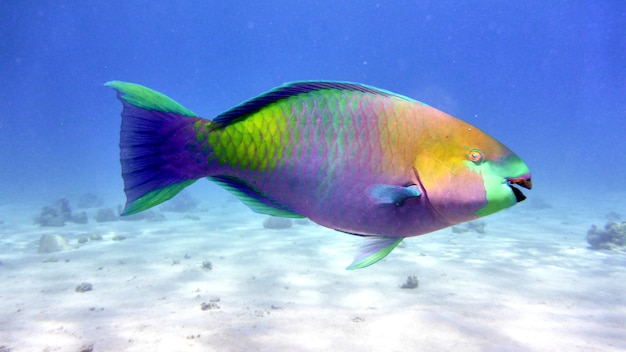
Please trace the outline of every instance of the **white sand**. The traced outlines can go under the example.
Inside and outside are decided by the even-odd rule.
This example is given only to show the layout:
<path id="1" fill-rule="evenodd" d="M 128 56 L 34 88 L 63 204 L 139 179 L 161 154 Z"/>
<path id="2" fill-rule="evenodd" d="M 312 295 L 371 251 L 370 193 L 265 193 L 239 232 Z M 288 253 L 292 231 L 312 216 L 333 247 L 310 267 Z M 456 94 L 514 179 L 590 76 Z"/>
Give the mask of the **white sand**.
<path id="1" fill-rule="evenodd" d="M 205 211 L 191 213 L 200 220 L 184 219 L 185 214 L 162 212 L 169 219 L 164 222 L 129 221 L 48 228 L 31 225 L 40 208 L 3 206 L 0 210 L 0 282 L 0 345 L 12 351 L 78 351 L 82 345 L 94 344 L 94 351 L 585 351 L 626 350 L 626 252 L 590 251 L 584 237 L 591 223 L 604 225 L 603 215 L 612 209 L 625 216 L 624 196 L 606 200 L 552 200 L 552 209 L 538 210 L 526 203 L 485 219 L 487 233 L 483 237 L 474 233 L 454 234 L 450 229 L 408 240 L 383 261 L 370 268 L 354 271 L 343 270 L 351 261 L 360 239 L 314 225 L 297 225 L 287 230 L 265 230 L 261 225 L 264 218 L 233 202 L 218 204 Z M 81 234 L 100 233 L 105 239 L 84 244 L 74 250 L 49 254 L 37 254 L 38 239 L 43 233 L 62 234 L 74 245 Z M 418 276 L 418 289 L 399 289 L 409 274 Z M 219 309 L 201 310 L 201 303 L 218 298 Z M 93 283 L 93 291 L 79 293 L 74 290 L 81 282 Z M 209 271 L 202 268 L 203 260 L 212 261 L 213 269 Z M 127 236 L 124 241 L 112 241 L 114 235 Z M 43 262 L 53 256 L 58 262 Z"/>

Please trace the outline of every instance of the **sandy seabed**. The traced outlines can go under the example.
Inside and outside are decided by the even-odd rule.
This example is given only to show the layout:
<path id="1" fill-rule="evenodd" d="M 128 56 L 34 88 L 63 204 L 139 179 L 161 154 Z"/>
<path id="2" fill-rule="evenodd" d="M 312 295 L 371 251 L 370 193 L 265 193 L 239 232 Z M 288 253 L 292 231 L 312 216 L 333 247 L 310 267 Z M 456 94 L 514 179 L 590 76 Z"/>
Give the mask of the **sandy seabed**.
<path id="1" fill-rule="evenodd" d="M 41 207 L 0 206 L 0 351 L 78 351 L 91 344 L 96 351 L 626 351 L 626 251 L 591 251 L 584 237 L 591 224 L 604 225 L 603 215 L 612 210 L 626 216 L 625 195 L 614 195 L 611 199 L 553 201 L 550 208 L 538 209 L 529 202 L 486 218 L 486 234 L 456 233 L 449 229 L 411 239 L 378 264 L 362 270 L 346 271 L 361 239 L 308 223 L 281 230 L 263 229 L 264 217 L 235 202 L 225 202 L 188 214 L 164 212 L 166 222 L 124 221 L 67 225 L 63 227 L 40 227 L 32 222 Z M 39 239 L 43 234 L 62 234 L 75 249 L 47 254 L 37 254 Z M 418 288 L 403 290 L 400 286 L 413 274 L 419 281 Z M 96 233 L 103 239 L 79 244 L 76 239 Z M 85 281 L 93 285 L 92 291 L 76 292 L 76 287 Z"/>

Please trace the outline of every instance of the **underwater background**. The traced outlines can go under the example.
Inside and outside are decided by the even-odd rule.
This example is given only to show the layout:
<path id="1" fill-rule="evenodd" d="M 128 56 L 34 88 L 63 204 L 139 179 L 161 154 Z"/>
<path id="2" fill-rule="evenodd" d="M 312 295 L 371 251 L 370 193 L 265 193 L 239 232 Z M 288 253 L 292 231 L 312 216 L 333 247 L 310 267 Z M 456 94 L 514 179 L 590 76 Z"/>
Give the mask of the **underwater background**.
<path id="1" fill-rule="evenodd" d="M 156 236 L 146 249 L 139 242 L 109 242 L 111 257 L 81 254 L 77 243 L 62 261 L 98 268 L 102 263 L 131 263 L 156 281 L 124 294 L 148 299 L 176 296 L 168 288 L 192 291 L 188 276 L 149 270 L 153 259 L 131 259 L 175 245 L 196 247 L 211 258 L 219 276 L 218 252 L 224 261 L 224 277 L 217 276 L 215 294 L 222 296 L 223 314 L 229 313 L 224 297 L 230 295 L 234 314 L 220 316 L 230 329 L 218 350 L 343 350 L 347 348 L 383 348 L 344 329 L 347 343 L 324 328 L 325 320 L 337 314 L 333 307 L 349 316 L 346 324 L 368 324 L 374 311 L 382 326 L 414 326 L 414 319 L 402 316 L 403 305 L 415 299 L 378 293 L 376 299 L 388 295 L 389 305 L 371 309 L 367 297 L 352 302 L 362 302 L 365 313 L 352 316 L 353 306 L 344 302 L 330 308 L 318 304 L 319 295 L 343 297 L 350 289 L 375 290 L 392 273 L 394 290 L 406 276 L 420 270 L 420 285 L 428 282 L 431 268 L 432 303 L 454 278 L 466 278 L 468 287 L 508 297 L 526 282 L 545 282 L 548 291 L 530 289 L 534 298 L 503 299 L 503 312 L 512 306 L 541 315 L 543 305 L 561 301 L 563 292 L 570 294 L 568 307 L 588 307 L 593 313 L 574 313 L 565 322 L 578 323 L 587 320 L 595 328 L 567 329 L 538 339 L 532 333 L 506 340 L 515 333 L 498 331 L 497 322 L 488 329 L 465 327 L 463 336 L 488 336 L 464 346 L 464 337 L 440 337 L 429 350 L 493 350 L 504 343 L 513 350 L 557 350 L 559 346 L 539 343 L 585 336 L 586 342 L 564 343 L 569 349 L 606 350 L 626 348 L 618 332 L 626 329 L 626 301 L 623 299 L 626 259 L 623 249 L 608 253 L 590 250 L 584 238 L 592 223 L 602 229 L 605 222 L 626 218 L 626 3 L 621 1 L 0 1 L 0 352 L 41 349 L 48 332 L 63 324 L 44 317 L 38 344 L 21 340 L 39 313 L 20 319 L 13 302 L 19 302 L 21 284 L 29 280 L 33 293 L 46 291 L 38 286 L 51 284 L 49 266 L 41 272 L 42 257 L 36 254 L 41 233 L 59 233 L 76 242 L 83 233 L 101 233 L 105 239 L 136 234 Z M 312 236 L 310 247 L 291 246 L 312 230 L 296 230 L 297 236 L 260 233 L 266 247 L 237 232 L 235 225 L 260 229 L 264 218 L 241 205 L 217 185 L 203 180 L 188 188 L 185 196 L 200 202 L 200 213 L 167 216 L 169 221 L 94 224 L 92 213 L 87 225 L 70 224 L 61 231 L 33 223 L 44 207 L 66 196 L 73 208 L 83 194 L 95 195 L 111 210 L 125 202 L 119 155 L 120 104 L 113 90 L 102 85 L 111 80 L 134 81 L 167 95 L 204 118 L 211 118 L 239 103 L 291 80 L 336 80 L 363 83 L 413 98 L 466 121 L 495 137 L 526 161 L 534 179 L 527 201 L 488 222 L 490 232 L 501 226 L 504 242 L 486 244 L 447 232 L 425 236 L 369 274 L 347 274 L 343 269 L 353 255 L 352 237 L 328 230 Z M 249 297 L 268 295 L 279 300 L 272 288 L 285 284 L 285 296 L 320 312 L 309 331 L 322 331 L 318 343 L 306 347 L 294 342 L 306 335 L 285 332 L 281 338 L 271 335 L 287 326 L 295 327 L 299 319 L 265 327 L 272 338 L 228 344 L 262 325 Z M 267 251 L 270 243 L 296 258 L 284 260 L 274 252 L 240 262 L 228 262 L 228 250 Z M 69 281 L 67 292 L 49 290 L 75 297 L 74 286 L 84 280 L 67 265 L 67 273 L 53 280 Z M 556 312 L 537 325 L 532 315 L 527 325 L 549 333 L 562 320 Z M 436 308 L 450 311 L 443 321 L 466 315 L 461 296 L 451 305 Z M 173 319 L 173 313 L 142 311 L 144 322 Z M 413 338 L 402 335 L 389 350 L 414 349 Z M 120 339 L 108 347 L 133 349 L 123 344 L 131 339 L 111 327 L 110 335 Z M 63 350 L 75 350 L 83 343 L 74 338 L 51 344 Z M 202 254 L 183 248 L 176 254 L 175 265 Z M 468 271 L 445 277 L 434 268 L 464 267 Z M 175 330 L 184 343 L 201 338 L 181 328 Z M 483 303 L 498 301 L 478 295 L 470 300 L 478 312 Z M 100 304 L 109 308 L 125 300 L 116 295 Z M 135 311 L 122 311 L 113 319 L 139 318 Z M 598 293 L 603 305 L 579 303 Z M 172 324 L 194 326 L 202 318 L 183 319 Z M 244 316 L 249 326 L 243 330 L 231 324 Z M 496 265 L 480 261 L 497 252 Z M 94 346 L 107 346 L 105 331 Z M 420 324 L 442 326 L 439 320 L 424 320 Z M 145 328 L 157 340 L 161 329 Z M 69 321 L 91 320 L 77 313 Z M 261 303 L 275 314 L 273 301 Z M 205 341 L 194 346 L 204 351 L 210 344 Z M 190 350 L 174 342 L 176 347 L 162 350 Z M 170 256 L 163 263 L 165 270 L 172 265 Z M 263 277 L 268 286 L 253 286 Z M 264 276 L 253 269 L 269 267 Z M 101 288 L 95 278 L 94 294 Z M 332 253 L 345 253 L 339 260 Z"/>

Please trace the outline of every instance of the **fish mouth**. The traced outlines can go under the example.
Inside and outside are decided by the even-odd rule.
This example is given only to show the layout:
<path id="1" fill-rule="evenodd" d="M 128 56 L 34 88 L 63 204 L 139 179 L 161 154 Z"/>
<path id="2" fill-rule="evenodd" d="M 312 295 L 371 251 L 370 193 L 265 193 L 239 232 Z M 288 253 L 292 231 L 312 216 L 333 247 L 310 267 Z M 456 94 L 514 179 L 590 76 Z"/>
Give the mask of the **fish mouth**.
<path id="1" fill-rule="evenodd" d="M 518 177 L 506 178 L 508 186 L 510 187 L 514 194 L 517 202 L 521 202 L 526 199 L 526 197 L 516 185 L 527 189 L 532 189 L 532 182 L 530 174 L 526 174 Z"/>

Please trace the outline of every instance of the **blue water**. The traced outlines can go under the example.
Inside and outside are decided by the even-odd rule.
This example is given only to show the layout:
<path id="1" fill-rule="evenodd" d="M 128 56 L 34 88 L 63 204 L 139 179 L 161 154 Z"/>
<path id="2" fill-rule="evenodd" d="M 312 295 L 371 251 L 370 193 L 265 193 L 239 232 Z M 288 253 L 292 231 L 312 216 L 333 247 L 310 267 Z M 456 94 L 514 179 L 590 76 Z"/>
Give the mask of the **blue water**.
<path id="1" fill-rule="evenodd" d="M 505 143 L 527 162 L 533 174 L 536 195 L 549 188 L 570 192 L 606 192 L 623 185 L 626 164 L 626 5 L 618 1 L 534 1 L 519 3 L 483 1 L 457 2 L 316 2 L 180 2 L 146 1 L 116 2 L 41 1 L 34 4 L 18 1 L 1 1 L 0 6 L 0 184 L 0 202 L 72 194 L 97 189 L 120 201 L 124 201 L 118 158 L 119 103 L 103 82 L 116 79 L 140 83 L 168 94 L 202 116 L 211 117 L 244 100 L 287 81 L 318 79 L 355 81 L 397 92 L 427 103 L 478 126 Z"/>

